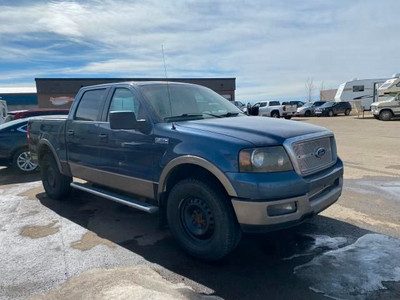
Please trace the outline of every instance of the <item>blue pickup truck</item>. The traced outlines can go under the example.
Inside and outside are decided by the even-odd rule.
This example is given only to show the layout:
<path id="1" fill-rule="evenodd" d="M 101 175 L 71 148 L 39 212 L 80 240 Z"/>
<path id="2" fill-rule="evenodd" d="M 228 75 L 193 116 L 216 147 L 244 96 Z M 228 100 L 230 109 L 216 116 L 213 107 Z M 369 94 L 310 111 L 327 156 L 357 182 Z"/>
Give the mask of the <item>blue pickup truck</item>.
<path id="1" fill-rule="evenodd" d="M 324 128 L 299 122 L 248 116 L 228 101 L 208 88 L 190 84 L 165 82 L 125 82 L 85 87 L 80 90 L 74 101 L 67 119 L 30 120 L 28 128 L 28 141 L 33 160 L 39 163 L 44 189 L 51 199 L 66 199 L 72 187 L 151 213 L 158 213 L 162 224 L 168 225 L 172 234 L 184 250 L 191 255 L 202 260 L 218 260 L 232 251 L 240 240 L 242 232 L 263 232 L 297 225 L 305 219 L 318 213 L 337 201 L 342 192 L 343 164 L 337 155 L 335 139 L 332 132 Z M 73 183 L 73 177 L 83 179 Z"/>

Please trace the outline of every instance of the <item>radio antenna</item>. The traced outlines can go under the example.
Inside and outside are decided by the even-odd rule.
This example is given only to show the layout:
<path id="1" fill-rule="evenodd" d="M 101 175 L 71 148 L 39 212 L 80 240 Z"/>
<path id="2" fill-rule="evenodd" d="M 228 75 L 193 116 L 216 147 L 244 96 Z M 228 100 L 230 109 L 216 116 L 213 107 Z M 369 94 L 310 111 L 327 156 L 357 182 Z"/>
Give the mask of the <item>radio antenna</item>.
<path id="1" fill-rule="evenodd" d="M 168 80 L 167 67 L 166 69 L 165 57 L 163 43 L 161 46 L 163 58 L 164 68 L 166 81 L 168 97 L 170 108 L 170 116 L 172 116 L 172 105 L 170 93 Z M 172 122 L 172 129 L 176 129 L 174 122 Z"/>

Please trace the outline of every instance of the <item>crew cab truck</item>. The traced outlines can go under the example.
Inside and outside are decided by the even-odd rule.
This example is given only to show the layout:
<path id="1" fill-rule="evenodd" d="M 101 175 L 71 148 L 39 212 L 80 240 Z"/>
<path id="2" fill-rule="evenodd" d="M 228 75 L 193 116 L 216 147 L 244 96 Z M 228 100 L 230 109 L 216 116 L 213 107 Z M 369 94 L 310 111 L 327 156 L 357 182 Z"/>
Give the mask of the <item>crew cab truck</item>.
<path id="1" fill-rule="evenodd" d="M 127 82 L 83 87 L 76 96 L 67 119 L 37 120 L 29 121 L 28 138 L 32 158 L 40 164 L 43 187 L 51 199 L 68 199 L 68 193 L 72 187 L 151 213 L 159 213 L 161 224 L 165 222 L 180 245 L 190 255 L 203 260 L 219 260 L 237 247 L 242 231 L 269 231 L 298 224 L 306 218 L 318 213 L 337 201 L 342 192 L 343 164 L 338 157 L 333 133 L 325 128 L 307 124 L 269 118 L 249 117 L 224 98 L 207 88 L 191 84 L 160 82 Z M 82 179 L 88 183 L 73 182 L 73 177 Z"/>
<path id="2" fill-rule="evenodd" d="M 294 116 L 297 110 L 297 106 L 296 105 L 284 104 L 283 105 L 278 101 L 262 101 L 253 105 L 251 109 L 251 115 L 255 115 L 267 117 L 278 118 L 283 117 L 286 119 L 291 119 L 292 116 Z"/>

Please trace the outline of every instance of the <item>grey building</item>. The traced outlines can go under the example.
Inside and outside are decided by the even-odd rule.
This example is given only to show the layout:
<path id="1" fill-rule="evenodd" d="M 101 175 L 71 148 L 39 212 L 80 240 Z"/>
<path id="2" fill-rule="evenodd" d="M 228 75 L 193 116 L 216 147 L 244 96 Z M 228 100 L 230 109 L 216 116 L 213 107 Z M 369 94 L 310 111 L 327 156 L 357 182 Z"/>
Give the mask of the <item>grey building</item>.
<path id="1" fill-rule="evenodd" d="M 167 81 L 165 78 L 35 78 L 37 93 L 38 104 L 39 108 L 69 108 L 75 96 L 81 87 L 113 82 L 136 81 Z M 173 82 L 181 82 L 201 85 L 209 88 L 231 101 L 235 100 L 236 78 L 171 78 L 167 80 Z"/>

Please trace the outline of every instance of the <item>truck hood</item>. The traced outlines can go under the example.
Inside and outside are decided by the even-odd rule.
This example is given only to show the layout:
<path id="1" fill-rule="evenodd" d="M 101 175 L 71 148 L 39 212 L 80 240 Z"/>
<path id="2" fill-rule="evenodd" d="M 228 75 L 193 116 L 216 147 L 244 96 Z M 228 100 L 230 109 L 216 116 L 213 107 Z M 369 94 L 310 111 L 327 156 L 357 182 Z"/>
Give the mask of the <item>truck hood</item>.
<path id="1" fill-rule="evenodd" d="M 231 117 L 229 118 L 224 118 L 190 121 L 182 122 L 178 122 L 177 125 L 194 130 L 199 130 L 228 136 L 246 141 L 255 145 L 256 146 L 266 146 L 281 145 L 286 139 L 298 136 L 325 131 L 331 132 L 325 128 L 297 121 L 282 120 L 278 119 L 262 117 Z"/>

